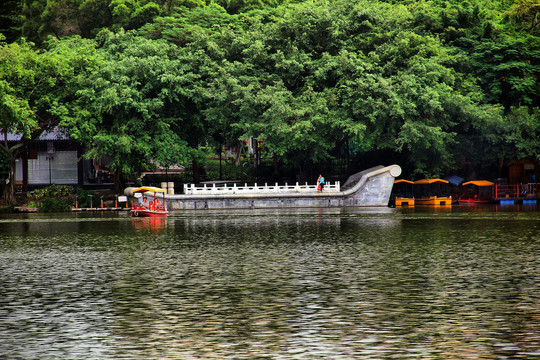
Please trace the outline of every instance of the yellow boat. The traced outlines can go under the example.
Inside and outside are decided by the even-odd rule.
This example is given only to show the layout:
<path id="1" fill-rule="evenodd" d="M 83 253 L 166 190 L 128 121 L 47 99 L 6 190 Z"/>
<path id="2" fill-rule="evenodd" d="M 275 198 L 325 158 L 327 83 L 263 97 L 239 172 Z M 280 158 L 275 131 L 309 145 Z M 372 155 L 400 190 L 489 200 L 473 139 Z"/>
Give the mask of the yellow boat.
<path id="1" fill-rule="evenodd" d="M 404 196 L 395 196 L 394 200 L 394 204 L 396 207 L 400 207 L 405 206 L 414 207 L 415 205 L 415 199 L 414 197 Z M 394 181 L 394 184 L 414 184 L 414 182 L 409 180 L 403 179 L 399 179 Z"/>
<path id="2" fill-rule="evenodd" d="M 426 185 L 429 192 L 433 184 L 437 185 L 438 190 L 436 195 L 432 195 L 430 194 L 415 198 L 416 202 L 416 205 L 444 206 L 451 206 L 452 202 L 452 196 L 441 196 L 440 188 L 441 184 L 448 184 L 448 181 L 441 179 L 423 179 L 414 182 L 415 185 Z"/>
<path id="3" fill-rule="evenodd" d="M 429 197 L 416 198 L 416 204 L 419 205 L 425 205 L 444 206 L 450 206 L 452 202 L 452 200 L 451 196 L 447 197 L 429 196 Z"/>

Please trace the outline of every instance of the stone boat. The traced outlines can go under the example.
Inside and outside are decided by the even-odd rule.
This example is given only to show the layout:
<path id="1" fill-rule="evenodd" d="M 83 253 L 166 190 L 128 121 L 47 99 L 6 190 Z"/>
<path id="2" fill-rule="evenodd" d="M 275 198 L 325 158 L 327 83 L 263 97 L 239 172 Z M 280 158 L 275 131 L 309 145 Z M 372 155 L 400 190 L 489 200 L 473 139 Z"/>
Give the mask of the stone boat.
<path id="1" fill-rule="evenodd" d="M 156 197 L 165 197 L 165 202 L 168 210 L 221 209 L 247 209 L 309 207 L 342 207 L 351 206 L 362 207 L 387 206 L 395 178 L 401 174 L 401 169 L 399 165 L 386 166 L 380 165 L 350 176 L 342 187 L 339 183 L 327 184 L 322 191 L 317 191 L 315 185 L 280 185 L 270 186 L 266 184 L 262 186 L 256 184 L 252 186 L 238 186 L 234 184 L 227 186 L 202 186 L 185 185 L 183 194 L 166 194 L 157 193 Z M 131 195 L 132 188 L 126 188 L 125 195 Z"/>

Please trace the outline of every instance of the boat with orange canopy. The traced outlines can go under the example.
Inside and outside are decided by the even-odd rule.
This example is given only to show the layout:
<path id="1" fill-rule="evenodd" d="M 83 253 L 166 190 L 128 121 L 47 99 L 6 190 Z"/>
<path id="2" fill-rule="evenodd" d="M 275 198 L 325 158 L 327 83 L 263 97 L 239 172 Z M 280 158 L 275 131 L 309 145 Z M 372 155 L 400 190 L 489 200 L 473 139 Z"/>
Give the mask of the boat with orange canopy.
<path id="1" fill-rule="evenodd" d="M 449 206 L 452 202 L 452 197 L 443 195 L 441 187 L 447 185 L 448 181 L 442 179 L 436 178 L 438 179 L 426 179 L 418 180 L 414 182 L 415 188 L 415 195 L 416 195 L 416 188 L 419 188 L 418 185 L 422 185 L 423 191 L 421 196 L 415 196 L 415 204 L 420 205 Z"/>
<path id="2" fill-rule="evenodd" d="M 487 204 L 492 202 L 492 188 L 494 183 L 489 181 L 483 180 L 472 180 L 474 181 L 469 181 L 462 184 L 464 191 L 463 195 L 457 200 L 458 204 L 472 205 L 479 204 Z"/>
<path id="3" fill-rule="evenodd" d="M 143 186 L 145 187 L 136 188 L 131 191 L 133 195 L 131 213 L 133 217 L 160 217 L 169 215 L 165 202 L 165 196 L 162 196 L 163 201 L 162 203 L 156 195 L 158 193 L 166 193 L 165 189 L 155 187 Z M 149 195 L 153 198 L 148 201 Z"/>
<path id="4" fill-rule="evenodd" d="M 415 199 L 412 193 L 412 186 L 414 182 L 409 180 L 403 179 L 399 179 L 394 181 L 394 186 L 396 194 L 393 200 L 393 205 L 397 207 L 407 206 L 411 207 L 415 207 Z M 407 184 L 410 184 L 410 191 L 406 190 Z"/>

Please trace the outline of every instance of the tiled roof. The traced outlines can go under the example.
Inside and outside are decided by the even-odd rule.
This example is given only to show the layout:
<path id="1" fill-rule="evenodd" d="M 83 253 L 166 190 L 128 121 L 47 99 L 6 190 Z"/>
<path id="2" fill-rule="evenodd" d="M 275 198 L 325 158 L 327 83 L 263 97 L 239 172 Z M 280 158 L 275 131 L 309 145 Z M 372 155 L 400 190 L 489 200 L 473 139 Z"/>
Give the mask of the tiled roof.
<path id="1" fill-rule="evenodd" d="M 36 141 L 58 141 L 69 140 L 69 136 L 66 129 L 56 128 L 51 131 L 47 132 L 43 132 Z M 18 141 L 22 138 L 22 134 L 8 133 L 8 141 L 15 142 L 13 141 Z M 4 133 L 0 131 L 0 140 L 4 140 Z"/>

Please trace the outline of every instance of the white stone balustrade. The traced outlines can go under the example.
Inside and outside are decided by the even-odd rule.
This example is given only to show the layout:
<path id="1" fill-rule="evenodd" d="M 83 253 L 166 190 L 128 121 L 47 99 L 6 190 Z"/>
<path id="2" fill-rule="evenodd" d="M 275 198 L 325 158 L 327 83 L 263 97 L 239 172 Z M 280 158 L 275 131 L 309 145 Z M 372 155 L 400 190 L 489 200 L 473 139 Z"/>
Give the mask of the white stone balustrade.
<path id="1" fill-rule="evenodd" d="M 286 182 L 285 185 L 278 185 L 278 182 L 273 185 L 268 185 L 266 182 L 264 186 L 260 186 L 256 183 L 252 186 L 245 185 L 243 186 L 239 186 L 235 183 L 231 185 L 217 186 L 213 183 L 210 187 L 205 184 L 202 186 L 196 186 L 193 184 L 184 184 L 184 194 L 191 195 L 217 195 L 240 194 L 272 194 L 295 193 L 317 193 L 317 185 L 308 185 L 306 182 L 304 186 L 297 183 L 294 185 L 288 185 Z M 340 181 L 333 182 L 335 183 L 326 182 L 323 191 L 325 193 L 340 193 Z"/>

